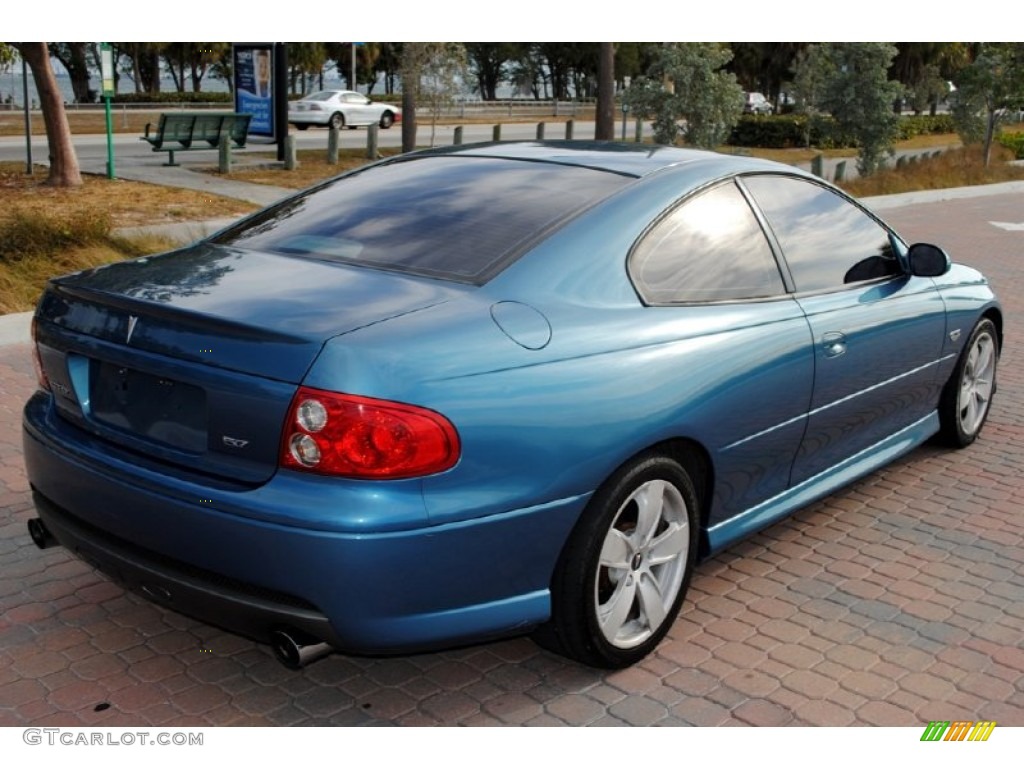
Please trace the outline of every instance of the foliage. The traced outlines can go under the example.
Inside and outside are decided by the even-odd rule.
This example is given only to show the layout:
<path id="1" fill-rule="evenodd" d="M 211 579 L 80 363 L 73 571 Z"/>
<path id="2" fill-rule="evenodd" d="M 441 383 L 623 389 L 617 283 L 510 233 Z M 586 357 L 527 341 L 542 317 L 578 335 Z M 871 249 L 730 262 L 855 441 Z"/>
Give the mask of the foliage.
<path id="1" fill-rule="evenodd" d="M 233 94 L 226 92 L 215 92 L 211 91 L 187 92 L 128 93 L 120 93 L 111 97 L 111 102 L 115 104 L 146 104 L 153 103 L 157 104 L 204 103 L 220 103 L 229 104 L 233 103 L 234 98 Z"/>
<path id="2" fill-rule="evenodd" d="M 1015 159 L 1024 159 L 1024 132 L 1005 132 L 1000 135 L 998 140 L 1000 145 L 1008 149 L 1014 153 Z"/>
<path id="3" fill-rule="evenodd" d="M 891 43 L 824 43 L 812 47 L 797 80 L 812 81 L 814 86 L 802 88 L 803 99 L 814 99 L 813 106 L 832 115 L 841 133 L 847 133 L 855 138 L 860 149 L 857 164 L 861 176 L 871 175 L 884 164 L 884 155 L 892 153 L 892 146 L 898 135 L 898 117 L 893 110 L 894 102 L 903 95 L 903 87 L 897 82 L 888 79 L 888 70 L 898 50 Z M 811 62 L 821 70 L 817 74 L 806 71 Z"/>
<path id="4" fill-rule="evenodd" d="M 715 43 L 674 43 L 663 45 L 647 74 L 631 84 L 624 99 L 636 116 L 653 116 L 655 141 L 665 144 L 674 144 L 681 133 L 687 142 L 700 147 L 713 148 L 724 141 L 742 114 L 743 93 L 733 74 L 722 70 L 733 56 L 728 48 Z"/>
<path id="5" fill-rule="evenodd" d="M 957 126 L 957 130 L 965 144 L 982 143 L 986 166 L 990 160 L 992 144 L 998 134 L 998 128 L 1013 109 L 1019 109 L 1024 103 L 1024 43 L 983 43 L 975 60 L 959 72 L 957 78 L 958 89 L 952 102 L 952 114 Z"/>
<path id="6" fill-rule="evenodd" d="M 443 113 L 454 104 L 456 95 L 461 92 L 468 77 L 468 61 L 465 47 L 461 43 L 439 42 L 406 42 L 403 51 L 403 88 L 413 87 L 417 105 L 426 107 L 431 117 L 431 146 L 435 144 L 437 122 Z"/>

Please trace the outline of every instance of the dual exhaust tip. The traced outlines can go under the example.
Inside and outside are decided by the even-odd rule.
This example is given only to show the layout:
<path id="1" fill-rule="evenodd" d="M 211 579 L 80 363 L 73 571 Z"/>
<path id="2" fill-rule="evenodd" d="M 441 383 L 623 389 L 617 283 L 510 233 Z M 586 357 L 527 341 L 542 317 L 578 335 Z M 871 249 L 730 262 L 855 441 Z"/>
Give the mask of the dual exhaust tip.
<path id="1" fill-rule="evenodd" d="M 270 636 L 270 644 L 275 658 L 289 669 L 297 670 L 332 653 L 334 649 L 331 645 L 301 631 L 288 628 L 280 628 L 273 631 Z M 28 532 L 32 540 L 40 550 L 58 546 L 59 542 L 40 518 L 31 518 L 27 524 Z"/>

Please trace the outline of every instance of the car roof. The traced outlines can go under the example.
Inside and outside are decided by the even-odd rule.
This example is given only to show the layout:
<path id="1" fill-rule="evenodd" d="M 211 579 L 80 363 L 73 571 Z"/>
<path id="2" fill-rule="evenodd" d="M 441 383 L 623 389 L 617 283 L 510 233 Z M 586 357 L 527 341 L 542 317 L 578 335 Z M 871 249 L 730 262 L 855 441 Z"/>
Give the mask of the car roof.
<path id="1" fill-rule="evenodd" d="M 586 167 L 639 178 L 671 167 L 688 166 L 705 166 L 710 176 L 723 176 L 732 173 L 763 171 L 796 170 L 777 163 L 749 157 L 726 155 L 710 151 L 650 144 L 592 141 L 526 141 L 522 142 L 492 142 L 431 149 L 395 157 L 395 161 L 433 155 L 476 157 L 492 157 Z"/>

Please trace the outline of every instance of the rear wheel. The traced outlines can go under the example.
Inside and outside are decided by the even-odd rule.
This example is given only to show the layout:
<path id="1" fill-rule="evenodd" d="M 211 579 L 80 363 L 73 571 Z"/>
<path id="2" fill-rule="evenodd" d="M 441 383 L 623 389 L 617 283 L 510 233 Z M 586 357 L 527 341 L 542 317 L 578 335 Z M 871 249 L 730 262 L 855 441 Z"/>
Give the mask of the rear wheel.
<path id="1" fill-rule="evenodd" d="M 308 124 L 295 124 L 295 127 L 300 131 L 304 131 L 308 129 Z"/>
<path id="2" fill-rule="evenodd" d="M 552 586 L 552 620 L 535 635 L 540 645 L 592 666 L 617 669 L 635 663 L 651 652 L 665 635 L 679 611 L 693 569 L 697 543 L 698 500 L 693 481 L 685 469 L 665 456 L 648 454 L 622 467 L 595 493 L 562 554 Z"/>
<path id="3" fill-rule="evenodd" d="M 966 447 L 976 439 L 985 423 L 996 387 L 996 373 L 998 357 L 998 337 L 996 327 L 991 320 L 984 318 L 975 326 L 950 379 L 943 391 L 939 407 L 940 423 L 940 439 L 953 447 Z"/>
<path id="4" fill-rule="evenodd" d="M 328 126 L 332 128 L 337 128 L 339 129 L 345 126 L 345 119 L 341 112 L 336 112 L 331 115 L 329 121 Z"/>

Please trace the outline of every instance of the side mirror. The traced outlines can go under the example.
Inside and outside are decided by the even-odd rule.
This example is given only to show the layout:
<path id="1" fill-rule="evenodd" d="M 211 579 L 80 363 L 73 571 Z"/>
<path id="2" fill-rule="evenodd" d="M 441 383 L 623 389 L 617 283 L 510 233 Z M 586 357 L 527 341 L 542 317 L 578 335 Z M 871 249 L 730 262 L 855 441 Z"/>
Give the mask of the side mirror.
<path id="1" fill-rule="evenodd" d="M 947 253 L 940 247 L 926 243 L 918 243 L 911 246 L 908 252 L 909 267 L 912 275 L 922 277 L 939 277 L 945 274 L 951 269 L 952 263 Z"/>

